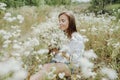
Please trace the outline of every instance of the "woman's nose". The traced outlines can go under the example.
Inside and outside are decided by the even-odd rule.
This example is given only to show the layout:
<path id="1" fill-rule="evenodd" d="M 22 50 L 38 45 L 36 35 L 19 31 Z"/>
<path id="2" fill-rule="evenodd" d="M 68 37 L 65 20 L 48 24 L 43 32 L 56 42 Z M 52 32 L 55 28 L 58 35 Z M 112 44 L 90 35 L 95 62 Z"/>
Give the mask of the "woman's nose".
<path id="1" fill-rule="evenodd" d="M 61 23 L 63 22 L 59 22 L 59 25 L 63 24 Z"/>

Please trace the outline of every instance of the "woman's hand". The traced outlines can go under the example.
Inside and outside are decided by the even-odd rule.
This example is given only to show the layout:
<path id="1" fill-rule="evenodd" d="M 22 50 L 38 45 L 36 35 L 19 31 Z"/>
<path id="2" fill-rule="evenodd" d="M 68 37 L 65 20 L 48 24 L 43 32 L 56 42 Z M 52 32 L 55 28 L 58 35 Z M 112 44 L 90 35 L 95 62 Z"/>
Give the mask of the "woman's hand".
<path id="1" fill-rule="evenodd" d="M 51 54 L 51 53 L 55 54 L 59 53 L 59 49 L 55 48 L 51 48 L 53 49 L 49 49 L 49 54 Z"/>
<path id="2" fill-rule="evenodd" d="M 59 52 L 59 49 L 55 48 L 51 48 L 53 49 L 49 49 L 49 54 L 53 53 L 52 54 L 52 55 L 59 54 L 64 57 L 68 60 L 70 60 L 70 56 L 65 52 Z"/>
<path id="3" fill-rule="evenodd" d="M 61 54 L 60 52 L 61 56 L 65 57 L 67 60 L 71 60 L 70 59 L 69 53 L 68 55 L 66 52 L 61 52 Z"/>

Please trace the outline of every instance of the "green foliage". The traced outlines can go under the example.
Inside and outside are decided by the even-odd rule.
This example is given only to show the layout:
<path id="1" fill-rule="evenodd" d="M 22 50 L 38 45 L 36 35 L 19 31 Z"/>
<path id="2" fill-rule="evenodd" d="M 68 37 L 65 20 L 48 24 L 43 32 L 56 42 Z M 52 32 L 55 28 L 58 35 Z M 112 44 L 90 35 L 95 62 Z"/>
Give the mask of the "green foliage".
<path id="1" fill-rule="evenodd" d="M 114 3 L 120 3 L 120 0 L 110 0 Z"/>
<path id="2" fill-rule="evenodd" d="M 18 7 L 26 5 L 37 6 L 41 5 L 41 3 L 45 0 L 9 0 L 7 1 L 5 0 L 0 1 L 7 4 L 7 7 Z"/>
<path id="3" fill-rule="evenodd" d="M 6 3 L 7 5 L 7 7 L 18 7 L 26 5 L 34 6 L 38 6 L 46 4 L 49 5 L 67 5 L 71 4 L 71 0 L 1 0 L 0 2 Z"/>
<path id="4" fill-rule="evenodd" d="M 35 6 L 39 6 L 43 4 L 44 4 L 44 0 L 25 0 L 25 5 Z"/>
<path id="5" fill-rule="evenodd" d="M 90 4 L 92 5 L 88 8 L 92 13 L 93 11 L 96 15 L 101 14 L 107 13 L 111 15 L 113 15 L 117 17 L 117 19 L 120 19 L 119 17 L 119 13 L 118 12 L 114 14 L 114 13 L 113 9 L 117 11 L 118 11 L 119 8 L 120 10 L 120 1 L 118 0 L 91 0 Z"/>
<path id="6" fill-rule="evenodd" d="M 120 4 L 114 4 L 112 5 L 107 5 L 105 8 L 105 10 L 109 12 L 109 14 L 112 14 L 110 15 L 116 16 L 116 18 L 117 22 L 120 18 Z"/>
<path id="7" fill-rule="evenodd" d="M 91 2 L 91 6 L 89 7 L 90 11 L 92 11 L 96 13 L 97 15 L 97 12 L 102 10 L 102 12 L 103 14 L 105 10 L 105 6 L 108 4 L 110 4 L 110 1 L 104 0 L 91 0 L 90 4 Z"/>
<path id="8" fill-rule="evenodd" d="M 1 45 L 2 45 L 4 40 L 3 39 L 1 35 L 0 34 L 0 47 L 3 47 Z"/>
<path id="9" fill-rule="evenodd" d="M 100 11 L 101 9 L 103 14 L 106 10 L 105 9 L 106 6 L 115 4 L 116 2 L 119 6 L 120 2 L 116 0 L 91 0 L 90 4 L 91 2 L 91 6 L 89 7 L 90 11 L 92 11 L 96 13 Z"/>
<path id="10" fill-rule="evenodd" d="M 0 1 L 7 4 L 7 7 L 16 7 L 23 6 L 25 1 L 26 0 L 2 0 Z"/>
<path id="11" fill-rule="evenodd" d="M 105 6 L 105 9 L 108 10 L 119 9 L 120 8 L 120 4 L 112 4 L 114 5 L 109 5 Z"/>
<path id="12" fill-rule="evenodd" d="M 51 5 L 67 5 L 71 3 L 71 0 L 45 0 L 46 4 Z"/>

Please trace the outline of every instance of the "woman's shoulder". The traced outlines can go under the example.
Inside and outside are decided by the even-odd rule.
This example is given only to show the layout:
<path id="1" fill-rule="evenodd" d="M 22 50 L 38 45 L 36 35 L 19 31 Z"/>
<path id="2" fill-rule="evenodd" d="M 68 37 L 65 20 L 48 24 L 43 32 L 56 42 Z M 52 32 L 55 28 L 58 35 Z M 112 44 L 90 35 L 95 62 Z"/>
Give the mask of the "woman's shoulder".
<path id="1" fill-rule="evenodd" d="M 84 43 L 84 39 L 82 35 L 77 32 L 73 32 L 75 33 L 72 33 L 72 37 L 71 40 L 79 41 L 83 41 Z"/>

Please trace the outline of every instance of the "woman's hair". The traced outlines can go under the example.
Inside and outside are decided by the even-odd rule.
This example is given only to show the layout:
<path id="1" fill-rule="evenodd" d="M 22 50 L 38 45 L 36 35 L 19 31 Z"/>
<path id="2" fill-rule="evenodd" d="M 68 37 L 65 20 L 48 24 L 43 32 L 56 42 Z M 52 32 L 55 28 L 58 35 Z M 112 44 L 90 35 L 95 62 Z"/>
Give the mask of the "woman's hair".
<path id="1" fill-rule="evenodd" d="M 75 20 L 75 18 L 73 14 L 69 12 L 63 12 L 59 14 L 58 17 L 59 18 L 62 14 L 63 16 L 63 14 L 67 16 L 68 18 L 69 23 L 68 28 L 66 31 L 68 38 L 71 38 L 72 37 L 72 33 L 75 32 L 77 32 Z"/>

